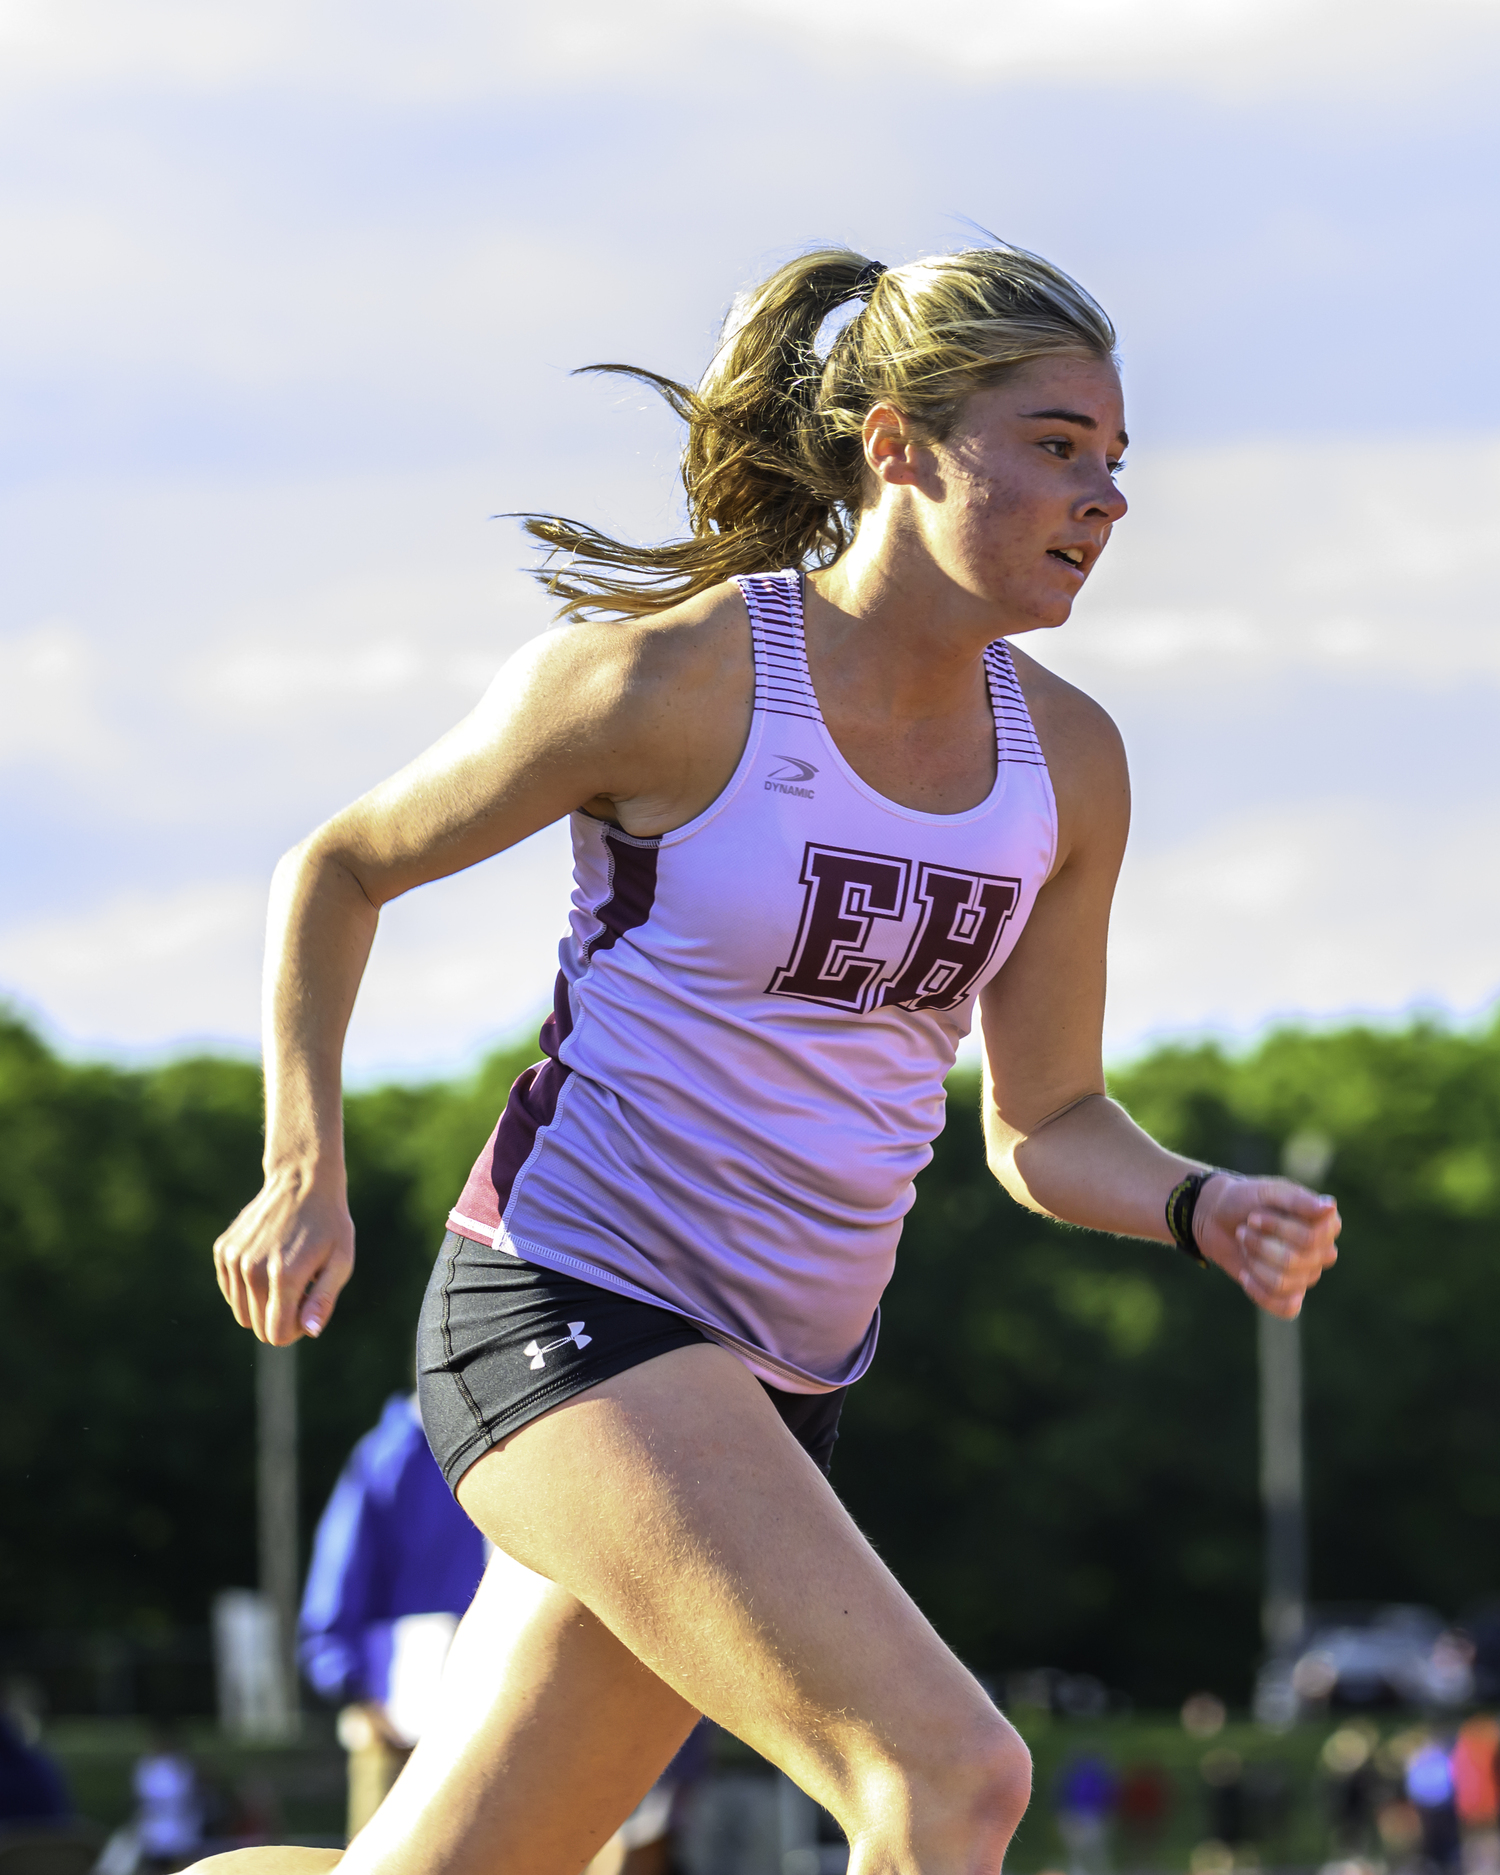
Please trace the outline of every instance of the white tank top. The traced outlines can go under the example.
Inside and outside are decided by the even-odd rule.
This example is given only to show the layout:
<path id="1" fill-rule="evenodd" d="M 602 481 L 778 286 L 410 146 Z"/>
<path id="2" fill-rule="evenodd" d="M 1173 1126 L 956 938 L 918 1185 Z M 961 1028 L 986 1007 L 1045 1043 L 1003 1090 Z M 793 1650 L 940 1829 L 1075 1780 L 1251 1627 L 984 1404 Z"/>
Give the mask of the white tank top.
<path id="1" fill-rule="evenodd" d="M 742 1357 L 758 1376 L 790 1392 L 822 1392 L 854 1381 L 869 1365 L 904 1214 L 944 1118 L 944 1082 L 981 990 L 1009 956 L 1055 857 L 1056 813 L 1048 772 L 1004 641 L 984 652 L 999 756 L 994 787 L 978 807 L 942 816 L 888 801 L 851 770 L 825 728 L 806 664 L 798 573 L 741 578 L 753 634 L 756 702 L 745 748 L 728 786 L 704 812 L 677 830 L 642 839 L 580 812 L 571 816 L 576 875 L 553 1012 L 539 1038 L 546 1058 L 521 1075 L 449 1221 L 452 1229 L 524 1260 L 679 1313 Z"/>

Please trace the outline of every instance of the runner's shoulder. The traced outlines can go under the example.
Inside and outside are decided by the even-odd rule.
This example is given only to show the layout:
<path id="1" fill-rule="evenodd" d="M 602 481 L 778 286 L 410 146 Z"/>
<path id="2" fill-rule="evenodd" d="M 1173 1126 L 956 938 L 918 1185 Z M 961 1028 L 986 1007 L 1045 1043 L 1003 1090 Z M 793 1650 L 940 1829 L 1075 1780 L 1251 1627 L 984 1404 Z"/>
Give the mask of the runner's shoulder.
<path id="1" fill-rule="evenodd" d="M 744 602 L 736 585 L 726 582 L 670 608 L 632 618 L 592 619 L 555 625 L 524 648 L 535 680 L 549 691 L 565 693 L 594 712 L 635 715 L 658 708 L 675 710 L 699 697 L 719 696 L 738 679 L 749 682 L 753 669 Z"/>
<path id="2" fill-rule="evenodd" d="M 1011 643 L 1010 648 L 1017 674 L 1047 764 L 1057 804 L 1061 852 L 1072 851 L 1082 841 L 1087 847 L 1117 854 L 1128 829 L 1130 808 L 1129 775 L 1123 740 L 1111 716 L 1098 702 Z"/>
<path id="3" fill-rule="evenodd" d="M 1062 773 L 1081 768 L 1098 780 L 1117 773 L 1123 780 L 1125 769 L 1124 742 L 1112 717 L 1095 699 L 1039 662 L 1011 641 L 1007 641 L 1032 721 L 1056 785 Z"/>

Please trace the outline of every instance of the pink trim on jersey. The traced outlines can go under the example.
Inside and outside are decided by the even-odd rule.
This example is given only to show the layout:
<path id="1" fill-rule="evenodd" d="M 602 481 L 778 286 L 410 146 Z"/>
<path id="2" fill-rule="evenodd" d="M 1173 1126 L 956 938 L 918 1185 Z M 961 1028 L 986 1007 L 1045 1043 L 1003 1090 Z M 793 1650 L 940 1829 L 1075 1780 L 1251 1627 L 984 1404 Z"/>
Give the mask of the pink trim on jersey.
<path id="1" fill-rule="evenodd" d="M 885 799 L 850 769 L 825 728 L 806 661 L 797 573 L 742 578 L 755 651 L 755 706 L 744 752 L 723 794 L 688 825 L 644 841 L 580 813 L 572 817 L 576 874 L 554 1005 L 540 1036 L 544 1059 L 522 1075 L 450 1218 L 451 1228 L 533 1262 L 684 1314 L 776 1386 L 813 1393 L 850 1383 L 867 1367 L 912 1185 L 943 1122 L 943 1084 L 982 990 L 1010 954 L 1055 856 L 1056 809 L 1044 760 L 1004 641 L 985 651 L 997 746 L 996 782 L 983 803 L 959 815 L 929 815 Z"/>

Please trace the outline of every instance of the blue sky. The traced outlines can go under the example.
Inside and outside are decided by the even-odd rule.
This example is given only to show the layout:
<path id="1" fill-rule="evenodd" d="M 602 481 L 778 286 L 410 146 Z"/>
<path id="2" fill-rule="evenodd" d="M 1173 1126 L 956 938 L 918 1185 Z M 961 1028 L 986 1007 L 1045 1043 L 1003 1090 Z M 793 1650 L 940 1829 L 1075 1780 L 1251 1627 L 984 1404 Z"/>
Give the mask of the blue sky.
<path id="1" fill-rule="evenodd" d="M 1346 8 L 1249 0 L 1054 0 L 1033 6 L 818 0 L 619 6 L 370 5 L 0 0 L 0 832 L 9 887 L 0 906 L 0 989 L 69 1048 L 154 1053 L 200 1042 L 253 1047 L 261 905 L 282 848 L 461 714 L 506 652 L 546 622 L 506 509 L 549 506 L 647 536 L 675 527 L 674 428 L 635 393 L 566 375 L 601 356 L 695 374 L 732 294 L 801 244 L 839 238 L 891 262 L 964 241 L 965 215 L 1066 265 L 1115 315 L 1126 360 L 1132 511 L 1067 629 L 1039 650 L 1116 714 L 1133 758 L 1138 813 L 1116 921 L 1109 1042 L 1116 1058 L 1165 1033 L 1253 1033 L 1271 1019 L 1486 1007 L 1496 995 L 1500 776 L 1492 754 L 1500 664 L 1492 570 L 1500 537 L 1500 384 L 1488 332 L 1496 290 L 1500 5 L 1484 0 Z M 565 883 L 557 832 L 391 909 L 350 1040 L 355 1076 L 447 1070 L 526 1020 L 545 999 Z"/>

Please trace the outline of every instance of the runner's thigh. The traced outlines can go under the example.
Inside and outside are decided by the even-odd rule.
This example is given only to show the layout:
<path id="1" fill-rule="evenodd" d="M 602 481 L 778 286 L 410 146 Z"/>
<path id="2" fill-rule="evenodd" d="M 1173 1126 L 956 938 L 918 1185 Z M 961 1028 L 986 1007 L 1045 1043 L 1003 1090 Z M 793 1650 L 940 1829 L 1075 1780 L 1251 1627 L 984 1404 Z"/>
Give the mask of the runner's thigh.
<path id="1" fill-rule="evenodd" d="M 608 1380 L 530 1424 L 472 1465 L 457 1487 L 464 1508 L 497 1547 L 571 1593 L 668 1686 L 777 1764 L 849 1827 L 862 1828 L 872 1807 L 916 1801 L 989 1753 L 1026 1756 L 979 1686 L 952 1655 L 871 1548 L 742 1362 L 718 1346 L 696 1345 L 666 1353 Z"/>

